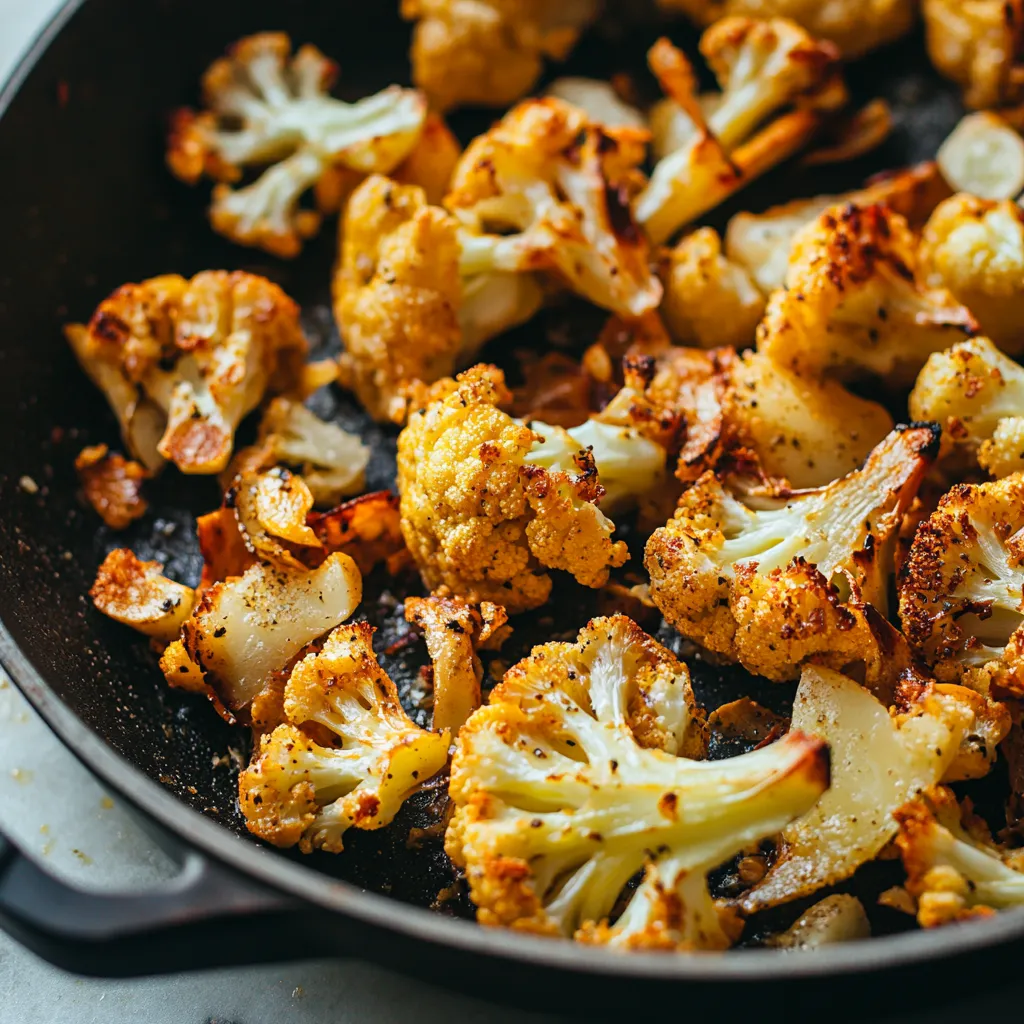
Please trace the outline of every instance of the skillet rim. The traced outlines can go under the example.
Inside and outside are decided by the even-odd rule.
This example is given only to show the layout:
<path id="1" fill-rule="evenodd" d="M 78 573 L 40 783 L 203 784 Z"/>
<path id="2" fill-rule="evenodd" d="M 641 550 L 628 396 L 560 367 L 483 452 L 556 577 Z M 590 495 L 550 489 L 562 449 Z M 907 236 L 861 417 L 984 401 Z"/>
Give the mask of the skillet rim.
<path id="1" fill-rule="evenodd" d="M 700 954 L 673 957 L 648 953 L 621 954 L 605 949 L 482 927 L 470 921 L 454 920 L 326 876 L 312 868 L 288 860 L 238 836 L 182 802 L 117 751 L 79 717 L 58 697 L 0 620 L 0 665 L 48 726 L 81 763 L 139 811 L 156 822 L 185 845 L 270 888 L 352 919 L 417 940 L 502 960 L 508 959 L 576 973 L 686 983 L 744 982 L 749 983 L 821 979 L 885 971 L 997 947 L 1024 938 L 1024 909 L 944 928 L 898 934 L 825 947 L 810 955 L 792 957 L 770 950 L 737 950 L 726 955 Z M 87 0 L 66 0 L 29 44 L 0 88 L 0 120 L 4 116 L 37 63 Z"/>

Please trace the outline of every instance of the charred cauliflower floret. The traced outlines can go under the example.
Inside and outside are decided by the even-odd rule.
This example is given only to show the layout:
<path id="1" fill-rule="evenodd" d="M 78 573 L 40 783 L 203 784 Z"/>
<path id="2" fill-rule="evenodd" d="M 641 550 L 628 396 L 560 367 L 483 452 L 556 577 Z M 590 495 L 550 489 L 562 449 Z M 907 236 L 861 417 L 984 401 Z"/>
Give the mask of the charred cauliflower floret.
<path id="1" fill-rule="evenodd" d="M 792 22 L 781 19 L 761 22 L 745 18 L 725 18 L 704 33 L 699 47 L 719 81 L 721 93 L 711 99 L 697 96 L 694 71 L 683 54 L 663 38 L 652 48 L 648 60 L 675 109 L 653 123 L 673 141 L 658 145 L 662 151 L 671 150 L 656 163 L 650 182 L 636 201 L 635 215 L 653 242 L 660 244 L 759 175 L 793 154 L 809 140 L 820 124 L 813 106 L 832 107 L 845 101 L 845 90 L 837 77 L 835 48 L 816 40 Z M 790 116 L 778 116 L 798 101 L 806 107 Z"/>
<path id="2" fill-rule="evenodd" d="M 1024 210 L 1014 201 L 993 202 L 961 193 L 937 207 L 924 230 L 920 251 L 920 272 L 927 287 L 946 289 L 959 301 L 969 308 L 983 332 L 1002 349 L 1013 354 L 1024 352 Z"/>
<path id="3" fill-rule="evenodd" d="M 811 34 L 835 43 L 846 57 L 855 57 L 900 37 L 910 30 L 916 18 L 916 3 L 912 0 L 828 0 L 824 3 L 819 0 L 658 0 L 660 5 L 670 11 L 679 11 L 701 24 L 709 24 L 727 15 L 744 15 L 757 18 L 789 18 L 801 25 Z"/>
<path id="4" fill-rule="evenodd" d="M 464 276 L 501 272 L 545 271 L 590 302 L 626 317 L 638 317 L 656 308 L 662 298 L 662 286 L 649 267 L 649 247 L 634 222 L 630 203 L 645 181 L 639 169 L 645 158 L 647 131 L 621 127 L 613 128 L 591 121 L 583 111 L 552 97 L 520 103 L 487 133 L 472 141 L 456 169 L 445 205 L 461 226 L 460 269 Z"/>
<path id="5" fill-rule="evenodd" d="M 542 304 L 543 292 L 534 275 L 524 272 L 463 270 L 459 223 L 442 209 L 428 205 L 422 188 L 401 185 L 376 175 L 359 186 L 348 203 L 341 233 L 341 255 L 334 279 L 334 309 L 345 350 L 341 357 L 342 383 L 351 388 L 368 411 L 378 420 L 402 420 L 406 409 L 405 387 L 415 380 L 431 384 L 468 363 L 486 340 L 532 317 Z"/>
<path id="6" fill-rule="evenodd" d="M 174 116 L 166 158 L 174 175 L 193 184 L 205 173 L 216 180 L 210 216 L 214 229 L 240 244 L 257 246 L 282 257 L 296 256 L 305 240 L 317 231 L 321 219 L 316 212 L 298 208 L 299 199 L 333 168 L 340 167 L 363 173 L 390 173 L 415 147 L 425 126 L 426 102 L 419 92 L 394 86 L 349 105 L 327 94 L 337 76 L 337 67 L 316 48 L 306 44 L 291 57 L 291 41 L 285 33 L 264 33 L 244 38 L 232 46 L 227 56 L 214 62 L 202 78 L 204 111 L 181 110 Z M 252 184 L 236 191 L 228 185 L 242 177 L 243 168 L 271 166 Z"/>
<path id="7" fill-rule="evenodd" d="M 1024 6 L 1020 0 L 923 0 L 923 11 L 928 52 L 932 62 L 938 70 L 963 88 L 965 101 L 969 106 L 977 108 L 999 107 L 1020 101 L 1024 96 L 1024 36 Z"/>
<path id="8" fill-rule="evenodd" d="M 504 108 L 530 91 L 542 73 L 545 57 L 561 61 L 569 55 L 581 32 L 600 11 L 600 0 L 402 0 L 401 11 L 404 18 L 416 21 L 411 54 L 414 82 L 428 94 L 432 104 L 440 110 L 467 104 Z"/>
<path id="9" fill-rule="evenodd" d="M 231 455 L 236 427 L 268 392 L 288 390 L 297 380 L 309 346 L 299 323 L 299 308 L 280 288 L 264 278 L 241 272 L 207 271 L 187 280 L 174 274 L 120 287 L 99 306 L 88 325 L 71 324 L 65 334 L 83 369 L 105 395 L 119 422 L 126 447 L 148 470 L 155 471 L 168 459 L 184 473 L 214 474 L 225 468 Z"/>
<path id="10" fill-rule="evenodd" d="M 918 923 L 928 928 L 974 917 L 987 917 L 998 911 L 1024 905 L 1024 859 L 1019 852 L 1002 850 L 993 844 L 986 826 L 969 812 L 964 815 L 954 793 L 945 787 L 936 787 L 895 813 L 901 827 L 896 839 L 907 874 L 906 890 L 915 901 Z"/>
<path id="11" fill-rule="evenodd" d="M 697 761 L 702 746 L 686 667 L 623 616 L 594 620 L 580 632 L 577 642 L 544 644 L 512 669 L 461 731 L 451 771 L 451 795 L 457 809 L 446 836 L 446 850 L 465 872 L 481 923 L 629 949 L 725 949 L 737 938 L 739 922 L 709 896 L 706 873 L 807 810 L 829 784 L 825 744 L 797 733 L 749 755 L 720 761 Z M 628 895 L 627 883 L 642 868 L 645 874 L 636 891 Z M 615 920 L 611 914 L 622 897 L 629 901 Z"/>
<path id="12" fill-rule="evenodd" d="M 943 497 L 936 511 L 920 526 L 899 578 L 900 614 L 906 637 L 942 680 L 961 681 L 984 693 L 993 685 L 1024 697 L 1024 550 L 1024 474 L 1018 473 L 1000 480 L 979 485 L 959 484 Z"/>
<path id="13" fill-rule="evenodd" d="M 905 219 L 882 205 L 831 208 L 796 235 L 783 288 L 772 294 L 765 317 L 758 330 L 758 348 L 776 363 L 803 374 L 848 377 L 870 374 L 893 384 L 911 383 L 929 355 L 976 331 L 975 319 L 947 290 L 927 288 L 917 280 L 916 241 Z"/>
<path id="14" fill-rule="evenodd" d="M 893 546 L 904 514 L 938 449 L 938 428 L 926 425 L 898 428 L 873 451 L 862 469 L 821 489 L 797 492 L 778 498 L 742 495 L 709 472 L 682 496 L 674 518 L 653 534 L 647 545 L 645 563 L 651 578 L 651 596 L 664 615 L 682 634 L 755 673 L 779 681 L 796 678 L 802 665 L 813 662 L 839 669 L 851 664 L 863 664 L 869 677 L 882 667 L 868 604 L 884 615 Z"/>
<path id="15" fill-rule="evenodd" d="M 339 627 L 330 635 L 319 652 L 309 654 L 293 667 L 284 692 L 284 713 L 288 721 L 263 737 L 250 767 L 239 777 L 239 802 L 250 832 L 282 848 L 298 844 L 304 854 L 316 849 L 341 853 L 344 834 L 349 828 L 378 829 L 390 823 L 407 797 L 446 765 L 450 734 L 429 732 L 414 725 L 402 707 L 394 684 L 379 666 L 371 644 L 373 629 L 366 623 Z M 334 745 L 322 746 L 302 730 L 311 723 L 325 731 Z"/>
<path id="16" fill-rule="evenodd" d="M 402 528 L 409 550 L 430 590 L 446 585 L 458 596 L 475 603 L 486 600 L 502 604 L 512 613 L 539 606 L 547 599 L 552 583 L 546 569 L 565 569 L 584 585 L 597 587 L 606 583 L 609 567 L 621 565 L 628 556 L 624 544 L 610 539 L 615 526 L 597 507 L 603 493 L 592 456 L 579 451 L 571 469 L 548 470 L 533 462 L 531 454 L 544 438 L 498 409 L 498 405 L 511 399 L 500 370 L 483 366 L 471 369 L 447 385 L 445 394 L 411 416 L 398 441 L 398 482 L 401 499 Z"/>
<path id="17" fill-rule="evenodd" d="M 910 397 L 910 412 L 913 417 L 941 422 L 944 427 L 944 442 L 978 462 L 996 478 L 1024 470 L 1024 446 L 1020 444 L 1024 431 L 1024 368 L 1001 352 L 986 338 L 977 337 L 962 342 L 945 351 L 931 356 L 919 375 Z"/>

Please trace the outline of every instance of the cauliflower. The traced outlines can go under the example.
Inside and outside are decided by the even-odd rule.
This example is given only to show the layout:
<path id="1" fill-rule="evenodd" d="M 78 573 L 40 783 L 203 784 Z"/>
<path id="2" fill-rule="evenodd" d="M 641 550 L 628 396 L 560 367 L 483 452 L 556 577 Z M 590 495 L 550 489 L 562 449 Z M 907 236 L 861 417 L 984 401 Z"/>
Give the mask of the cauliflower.
<path id="1" fill-rule="evenodd" d="M 679 11 L 700 24 L 709 24 L 728 15 L 744 15 L 755 18 L 790 18 L 812 34 L 835 43 L 846 57 L 856 57 L 907 34 L 915 22 L 917 4 L 911 0 L 815 0 L 657 0 L 667 10 Z"/>
<path id="2" fill-rule="evenodd" d="M 1019 443 L 1024 427 L 1024 368 L 999 351 L 988 339 L 978 337 L 961 342 L 944 352 L 932 354 L 920 373 L 909 400 L 910 413 L 914 418 L 938 421 L 944 425 L 944 442 L 975 459 L 994 476 L 1001 477 L 1024 469 L 1024 449 Z"/>
<path id="3" fill-rule="evenodd" d="M 148 511 L 148 503 L 142 495 L 142 484 L 148 474 L 139 463 L 127 460 L 118 453 L 111 453 L 106 444 L 85 447 L 75 459 L 75 466 L 85 497 L 107 526 L 115 530 L 122 530 Z"/>
<path id="4" fill-rule="evenodd" d="M 287 391 L 298 378 L 309 346 L 300 326 L 298 307 L 280 288 L 264 278 L 242 272 L 207 271 L 187 280 L 174 274 L 122 286 L 99 305 L 88 325 L 71 324 L 65 334 L 83 369 L 103 392 L 119 421 L 126 448 L 152 473 L 169 460 L 185 473 L 216 474 L 225 468 L 231 455 L 236 427 L 269 391 Z"/>
<path id="5" fill-rule="evenodd" d="M 173 120 L 166 159 L 174 175 L 193 184 L 205 173 L 217 180 L 210 215 L 214 229 L 240 244 L 256 246 L 283 257 L 296 256 L 304 241 L 319 229 L 320 215 L 297 207 L 300 197 L 337 165 L 363 174 L 391 172 L 416 147 L 426 122 L 426 100 L 416 91 L 393 86 L 350 105 L 327 95 L 337 75 L 337 67 L 316 48 L 307 44 L 290 57 L 291 41 L 285 33 L 263 33 L 241 39 L 206 71 L 203 80 L 204 112 L 178 111 Z M 252 184 L 237 191 L 228 186 L 240 178 L 244 167 L 272 165 Z"/>
<path id="6" fill-rule="evenodd" d="M 706 874 L 750 844 L 772 834 L 810 808 L 829 783 L 826 745 L 799 733 L 739 758 L 697 762 L 703 744 L 686 667 L 624 616 L 592 620 L 580 633 L 577 642 L 544 644 L 513 668 L 461 731 L 452 764 L 450 792 L 457 809 L 446 835 L 446 848 L 454 863 L 465 871 L 480 923 L 630 949 L 725 949 L 736 939 L 739 924 L 708 892 Z M 626 883 L 643 868 L 645 875 L 632 894 Z M 611 916 L 620 899 L 629 899 L 616 920 Z"/>
<path id="7" fill-rule="evenodd" d="M 721 239 L 712 228 L 701 228 L 681 240 L 666 256 L 663 277 L 665 292 L 660 312 L 674 341 L 684 345 L 694 344 L 706 348 L 725 346 L 746 347 L 753 343 L 757 327 L 765 308 L 765 298 L 747 270 L 723 254 Z"/>
<path id="8" fill-rule="evenodd" d="M 968 805 L 966 822 L 962 820 L 962 811 L 953 792 L 944 787 L 936 787 L 895 812 L 900 828 L 896 840 L 907 874 L 906 890 L 915 900 L 918 924 L 928 928 L 970 918 L 992 916 L 996 911 L 1024 905 L 1024 859 L 1019 852 L 1013 853 L 994 847 L 984 822 L 971 816 Z"/>
<path id="9" fill-rule="evenodd" d="M 921 278 L 929 288 L 945 288 L 969 309 L 985 334 L 1000 348 L 1012 354 L 1024 353 L 1024 210 L 1014 201 L 995 202 L 962 194 L 953 197 L 937 208 L 924 229 L 919 253 Z"/>
<path id="10" fill-rule="evenodd" d="M 991 110 L 965 115 L 938 150 L 936 161 L 944 177 L 954 191 L 969 193 L 984 199 L 1001 200 L 1017 197 L 1024 187 L 1024 137 L 1005 119 Z"/>
<path id="11" fill-rule="evenodd" d="M 674 517 L 647 541 L 645 565 L 651 577 L 651 597 L 665 616 L 684 636 L 774 682 L 796 678 L 803 664 L 814 662 L 836 668 L 863 663 L 869 678 L 885 668 L 872 619 L 885 612 L 893 545 L 902 519 L 937 451 L 939 431 L 933 424 L 898 428 L 873 450 L 863 468 L 821 489 L 786 493 L 779 497 L 736 494 L 709 471 L 684 493 Z"/>
<path id="12" fill-rule="evenodd" d="M 590 120 L 612 128 L 619 127 L 641 129 L 647 129 L 647 121 L 641 111 L 621 97 L 613 81 L 576 77 L 562 77 L 551 83 L 545 91 L 545 95 L 554 97 L 584 111 Z"/>
<path id="13" fill-rule="evenodd" d="M 892 714 L 869 691 L 840 673 L 818 666 L 808 666 L 803 672 L 794 702 L 791 728 L 826 741 L 831 752 L 831 786 L 810 811 L 782 830 L 777 858 L 763 880 L 745 894 L 740 905 L 749 913 L 808 895 L 825 886 L 842 882 L 863 864 L 874 859 L 897 833 L 896 810 L 923 790 L 939 782 L 956 757 L 961 741 L 971 727 L 971 713 L 955 696 L 938 694 L 928 687 L 904 712 Z"/>
<path id="14" fill-rule="evenodd" d="M 445 205 L 461 226 L 460 272 L 465 276 L 497 272 L 546 271 L 587 300 L 625 317 L 638 317 L 656 308 L 662 298 L 662 286 L 649 267 L 649 248 L 632 217 L 631 202 L 645 181 L 639 169 L 645 158 L 646 131 L 622 127 L 612 128 L 593 121 L 581 110 L 551 97 L 519 103 L 497 125 L 469 145 L 455 172 Z"/>
<path id="15" fill-rule="evenodd" d="M 355 191 L 347 207 L 341 234 L 341 256 L 334 278 L 334 312 L 346 348 L 341 357 L 341 380 L 376 419 L 402 421 L 406 410 L 408 385 L 414 381 L 433 383 L 467 364 L 486 340 L 534 316 L 544 296 L 533 274 L 504 271 L 463 272 L 459 225 L 445 210 L 427 205 L 422 188 L 401 185 L 374 175 Z"/>
<path id="16" fill-rule="evenodd" d="M 780 19 L 762 22 L 744 18 L 724 18 L 703 34 L 700 46 L 722 89 L 712 102 L 698 100 L 694 73 L 683 53 L 662 38 L 649 53 L 650 65 L 677 108 L 683 127 L 661 120 L 680 145 L 657 162 L 647 188 L 636 198 L 635 215 L 653 242 L 662 244 L 679 229 L 708 211 L 754 178 L 789 157 L 809 140 L 820 124 L 813 109 L 800 110 L 790 117 L 776 116 L 798 101 L 808 107 L 832 108 L 845 101 L 845 92 L 836 70 L 836 52 L 830 44 L 818 42 L 792 22 Z M 776 117 L 766 128 L 761 125 Z"/>
<path id="17" fill-rule="evenodd" d="M 542 73 L 545 57 L 562 60 L 569 55 L 581 31 L 595 18 L 600 8 L 600 0 L 401 0 L 401 14 L 407 19 L 416 21 L 411 52 L 414 82 L 427 93 L 433 106 L 442 110 L 465 104 L 506 107 L 530 91 Z"/>
<path id="18" fill-rule="evenodd" d="M 473 603 L 490 599 L 515 613 L 544 604 L 553 585 L 546 569 L 564 569 L 586 586 L 600 587 L 607 581 L 609 567 L 622 565 L 628 555 L 624 543 L 610 540 L 615 525 L 596 506 L 603 494 L 592 455 L 578 451 L 571 470 L 546 470 L 532 461 L 531 452 L 544 438 L 496 407 L 511 398 L 500 370 L 480 365 L 447 382 L 427 407 L 413 414 L 398 440 L 398 473 L 403 535 L 428 589 L 446 585 L 457 595 Z"/>
<path id="19" fill-rule="evenodd" d="M 979 485 L 959 484 L 942 498 L 936 511 L 919 528 L 899 578 L 900 616 L 906 637 L 942 681 L 959 681 L 985 694 L 993 686 L 1024 697 L 1024 601 L 1024 474 L 1018 473 L 1003 479 Z"/>
<path id="20" fill-rule="evenodd" d="M 847 378 L 870 373 L 895 385 L 912 382 L 928 356 L 978 329 L 970 312 L 945 289 L 928 289 L 916 279 L 916 241 L 905 219 L 882 205 L 831 208 L 795 236 L 784 288 L 773 293 L 758 332 L 757 347 L 774 362 L 804 375 L 833 375 Z"/>
<path id="21" fill-rule="evenodd" d="M 964 89 L 965 103 L 974 108 L 998 107 L 1018 102 L 1024 97 L 1024 66 L 1021 62 L 1024 7 L 1020 0 L 923 0 L 923 10 L 928 52 L 932 62 L 937 69 Z"/>
<path id="22" fill-rule="evenodd" d="M 431 733 L 416 726 L 402 708 L 396 688 L 378 664 L 371 645 L 373 630 L 366 622 L 334 629 L 319 652 L 310 653 L 294 666 L 285 688 L 283 706 L 287 722 L 264 735 L 250 767 L 239 776 L 239 802 L 250 832 L 279 847 L 298 845 L 305 854 L 317 849 L 339 853 L 348 828 L 377 829 L 389 824 L 411 793 L 446 765 L 450 734 Z M 321 745 L 303 729 L 309 723 L 328 733 L 333 745 Z"/>

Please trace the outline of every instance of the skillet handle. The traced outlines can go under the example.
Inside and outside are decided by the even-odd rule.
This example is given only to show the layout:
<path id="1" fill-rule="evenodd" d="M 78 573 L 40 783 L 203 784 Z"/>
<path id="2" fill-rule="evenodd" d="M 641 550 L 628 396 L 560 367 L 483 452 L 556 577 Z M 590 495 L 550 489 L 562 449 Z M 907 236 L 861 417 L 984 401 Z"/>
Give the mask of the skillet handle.
<path id="1" fill-rule="evenodd" d="M 301 958 L 318 952 L 302 940 L 310 931 L 311 907 L 248 880 L 190 850 L 181 850 L 179 874 L 156 887 L 136 892 L 89 892 L 72 886 L 51 875 L 0 833 L 0 926 L 36 954 L 67 971 L 100 977 L 131 977 L 192 969 Z"/>

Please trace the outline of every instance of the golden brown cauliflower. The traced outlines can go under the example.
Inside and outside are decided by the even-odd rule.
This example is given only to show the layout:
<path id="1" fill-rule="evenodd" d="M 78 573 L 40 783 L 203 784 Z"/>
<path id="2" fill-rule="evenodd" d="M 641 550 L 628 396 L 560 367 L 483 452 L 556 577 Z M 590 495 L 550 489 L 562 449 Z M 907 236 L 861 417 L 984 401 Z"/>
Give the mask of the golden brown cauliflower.
<path id="1" fill-rule="evenodd" d="M 428 589 L 446 586 L 456 595 L 474 603 L 487 600 L 504 605 L 512 614 L 541 605 L 547 598 L 552 584 L 548 569 L 563 569 L 587 586 L 598 587 L 606 583 L 609 568 L 623 564 L 627 556 L 625 545 L 610 538 L 615 526 L 596 506 L 603 493 L 592 457 L 582 450 L 572 471 L 547 470 L 531 462 L 530 453 L 544 438 L 498 409 L 498 405 L 511 399 L 500 370 L 480 365 L 464 373 L 444 387 L 442 396 L 411 416 L 398 441 L 398 473 L 403 535 Z"/>
<path id="2" fill-rule="evenodd" d="M 1024 94 L 1024 66 L 1022 49 L 1024 26 L 1024 4 L 1019 0 L 923 0 L 923 11 L 928 52 L 934 67 L 964 89 L 965 103 L 974 108 L 999 107 L 1020 101 Z"/>
<path id="3" fill-rule="evenodd" d="M 776 497 L 735 492 L 709 472 L 683 494 L 674 518 L 650 537 L 644 563 L 651 577 L 651 597 L 669 622 L 685 636 L 775 682 L 798 677 L 802 665 L 812 662 L 838 669 L 862 663 L 868 680 L 884 669 L 884 657 L 876 638 L 875 611 L 885 614 L 893 548 L 900 523 L 937 451 L 939 430 L 933 425 L 898 428 L 875 449 L 862 469 L 821 489 L 793 492 Z"/>
<path id="4" fill-rule="evenodd" d="M 870 374 L 892 384 L 911 383 L 929 355 L 978 330 L 971 313 L 944 288 L 926 288 L 917 278 L 916 240 L 905 219 L 882 205 L 859 206 L 851 204 L 827 210 L 813 223 L 802 229 L 794 240 L 784 288 L 773 293 L 759 330 L 757 347 L 776 363 L 806 375 L 827 375 L 845 378 Z"/>
<path id="5" fill-rule="evenodd" d="M 679 11 L 701 24 L 709 24 L 727 15 L 744 15 L 756 18 L 789 18 L 801 25 L 811 34 L 835 43 L 846 57 L 854 57 L 898 38 L 908 32 L 914 23 L 916 15 L 916 0 L 791 0 L 657 0 L 667 10 Z"/>
<path id="6" fill-rule="evenodd" d="M 920 527 L 899 576 L 900 618 L 908 640 L 941 680 L 962 683 L 986 694 L 992 686 L 1024 697 L 1024 483 L 1024 474 L 1019 473 L 981 485 L 958 484 L 942 498 L 936 511 Z"/>
<path id="7" fill-rule="evenodd" d="M 1024 210 L 1013 200 L 995 202 L 960 193 L 941 204 L 934 212 L 924 229 L 919 253 L 921 278 L 929 288 L 945 288 L 970 310 L 984 334 L 1003 350 L 1015 355 L 1024 352 Z"/>
<path id="8" fill-rule="evenodd" d="M 777 743 L 737 758 L 700 762 L 702 723 L 695 709 L 687 667 L 622 615 L 590 621 L 574 643 L 548 643 L 513 668 L 461 731 L 452 765 L 450 793 L 457 808 L 446 835 L 446 848 L 454 863 L 464 869 L 480 923 L 626 949 L 669 950 L 726 949 L 737 939 L 742 924 L 708 893 L 707 873 L 749 845 L 769 836 L 811 807 L 829 783 L 826 745 L 795 731 Z M 643 868 L 643 879 L 633 892 L 626 885 Z M 629 900 L 615 918 L 615 907 Z"/>
<path id="9" fill-rule="evenodd" d="M 442 110 L 465 104 L 506 107 L 530 91 L 542 73 L 545 57 L 563 61 L 573 48 L 580 33 L 598 13 L 601 0 L 401 0 L 401 14 L 408 20 L 416 20 L 411 53 L 414 82 L 429 95 L 432 106 Z"/>
<path id="10" fill-rule="evenodd" d="M 268 392 L 289 390 L 296 383 L 308 349 L 296 304 L 276 285 L 262 277 L 242 272 L 206 271 L 190 279 L 169 275 L 122 286 L 99 306 L 88 325 L 69 324 L 65 334 L 82 367 L 104 394 L 119 421 L 126 448 L 152 473 L 169 460 L 185 473 L 215 474 L 225 468 L 231 455 L 237 426 Z"/>

